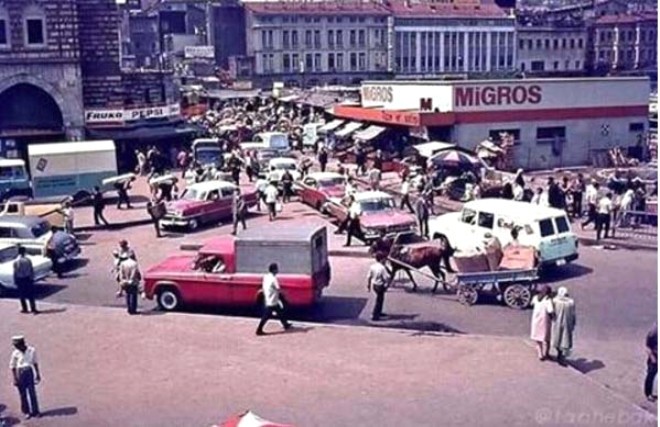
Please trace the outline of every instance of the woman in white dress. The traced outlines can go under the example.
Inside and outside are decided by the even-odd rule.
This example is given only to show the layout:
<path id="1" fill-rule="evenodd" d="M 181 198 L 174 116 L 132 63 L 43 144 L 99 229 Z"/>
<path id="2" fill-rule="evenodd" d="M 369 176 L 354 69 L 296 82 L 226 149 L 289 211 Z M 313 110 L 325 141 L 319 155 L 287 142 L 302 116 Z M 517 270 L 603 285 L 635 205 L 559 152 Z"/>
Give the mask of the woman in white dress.
<path id="1" fill-rule="evenodd" d="M 538 294 L 533 297 L 532 302 L 533 309 L 531 323 L 531 331 L 530 338 L 536 342 L 539 360 L 543 361 L 547 360 L 550 340 L 551 320 L 554 310 L 551 296 L 552 292 L 549 286 L 545 285 L 540 287 Z"/>

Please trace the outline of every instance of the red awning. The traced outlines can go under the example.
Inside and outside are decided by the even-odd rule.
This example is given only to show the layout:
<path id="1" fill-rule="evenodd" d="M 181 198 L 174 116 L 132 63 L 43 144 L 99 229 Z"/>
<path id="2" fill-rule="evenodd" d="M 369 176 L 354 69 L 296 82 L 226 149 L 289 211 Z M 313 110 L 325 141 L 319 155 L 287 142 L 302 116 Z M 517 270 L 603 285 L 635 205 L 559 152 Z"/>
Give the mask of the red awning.
<path id="1" fill-rule="evenodd" d="M 396 111 L 350 106 L 338 105 L 334 107 L 334 115 L 338 117 L 359 121 L 365 121 L 390 125 L 399 125 L 415 127 L 424 126 L 449 126 L 455 123 L 455 113 L 442 113 L 411 111 Z"/>

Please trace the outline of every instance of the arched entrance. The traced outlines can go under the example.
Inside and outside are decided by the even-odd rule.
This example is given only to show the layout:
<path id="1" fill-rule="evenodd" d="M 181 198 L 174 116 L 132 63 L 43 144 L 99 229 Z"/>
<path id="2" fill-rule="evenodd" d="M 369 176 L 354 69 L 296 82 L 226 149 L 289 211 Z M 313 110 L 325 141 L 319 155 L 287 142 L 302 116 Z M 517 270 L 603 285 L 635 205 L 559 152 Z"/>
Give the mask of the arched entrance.
<path id="1" fill-rule="evenodd" d="M 26 83 L 19 83 L 0 93 L 0 134 L 20 133 L 24 134 L 32 132 L 41 133 L 60 134 L 64 132 L 64 124 L 62 112 L 53 97 L 42 89 L 34 85 Z"/>

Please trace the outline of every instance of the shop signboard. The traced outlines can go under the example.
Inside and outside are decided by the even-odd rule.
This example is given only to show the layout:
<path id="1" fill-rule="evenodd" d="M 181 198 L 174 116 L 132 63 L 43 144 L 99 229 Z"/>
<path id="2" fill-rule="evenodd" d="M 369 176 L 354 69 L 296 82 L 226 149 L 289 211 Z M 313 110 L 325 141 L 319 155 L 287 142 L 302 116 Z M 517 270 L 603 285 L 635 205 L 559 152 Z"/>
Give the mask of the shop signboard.
<path id="1" fill-rule="evenodd" d="M 177 117 L 181 115 L 181 109 L 179 103 L 169 104 L 171 105 L 129 109 L 91 109 L 85 111 L 85 122 L 87 125 L 104 124 L 122 124 L 135 121 L 144 120 L 160 119 L 173 117 Z"/>

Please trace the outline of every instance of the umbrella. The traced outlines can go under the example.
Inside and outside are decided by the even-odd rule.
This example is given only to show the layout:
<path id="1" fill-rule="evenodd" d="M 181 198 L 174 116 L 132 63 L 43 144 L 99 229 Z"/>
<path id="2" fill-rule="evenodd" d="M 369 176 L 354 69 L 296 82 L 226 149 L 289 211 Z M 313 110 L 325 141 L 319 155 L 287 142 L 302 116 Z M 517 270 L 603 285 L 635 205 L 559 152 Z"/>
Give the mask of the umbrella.
<path id="1" fill-rule="evenodd" d="M 227 420 L 218 426 L 213 427 L 293 427 L 292 425 L 276 423 L 269 421 L 263 419 L 256 415 L 250 411 L 235 416 Z"/>
<path id="2" fill-rule="evenodd" d="M 456 167 L 471 168 L 480 165 L 480 161 L 475 157 L 467 153 L 455 150 L 446 150 L 435 155 L 428 159 L 428 164 L 441 167 Z"/>

